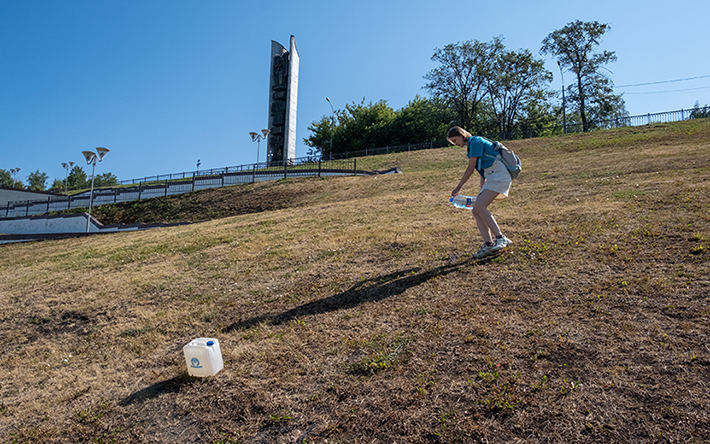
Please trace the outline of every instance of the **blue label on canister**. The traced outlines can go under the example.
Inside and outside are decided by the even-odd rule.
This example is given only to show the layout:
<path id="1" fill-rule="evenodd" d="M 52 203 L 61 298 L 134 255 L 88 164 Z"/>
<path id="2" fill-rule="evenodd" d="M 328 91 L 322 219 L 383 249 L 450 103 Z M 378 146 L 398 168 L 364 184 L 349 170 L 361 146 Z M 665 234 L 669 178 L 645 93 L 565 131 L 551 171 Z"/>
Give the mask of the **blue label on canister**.
<path id="1" fill-rule="evenodd" d="M 194 356 L 191 360 L 191 368 L 202 368 L 202 366 L 200 366 L 200 363 L 198 358 L 194 358 Z"/>

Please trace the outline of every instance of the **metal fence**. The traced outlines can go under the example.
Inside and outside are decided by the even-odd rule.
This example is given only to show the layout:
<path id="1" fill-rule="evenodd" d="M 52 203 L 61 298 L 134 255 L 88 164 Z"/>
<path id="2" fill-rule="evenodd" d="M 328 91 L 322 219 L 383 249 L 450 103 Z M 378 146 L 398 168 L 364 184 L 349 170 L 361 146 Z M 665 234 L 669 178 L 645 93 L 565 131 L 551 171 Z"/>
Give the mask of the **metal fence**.
<path id="1" fill-rule="evenodd" d="M 710 117 L 710 106 L 689 109 L 683 109 L 674 111 L 655 113 L 650 113 L 642 115 L 618 117 L 619 118 L 608 119 L 592 123 L 592 131 L 596 130 L 648 125 L 656 123 L 667 123 L 701 118 Z M 583 131 L 581 124 L 570 124 L 566 126 L 566 133 L 578 133 Z"/>
<path id="2" fill-rule="evenodd" d="M 443 140 L 418 143 L 414 143 L 376 148 L 367 149 L 353 152 L 335 153 L 331 157 L 335 159 L 344 159 L 358 157 L 365 157 L 375 155 L 380 155 L 396 153 L 407 152 L 445 147 L 450 145 L 448 141 Z"/>
<path id="3" fill-rule="evenodd" d="M 197 171 L 190 176 L 158 176 L 148 177 L 132 186 L 97 189 L 93 191 L 93 206 L 181 194 L 205 189 L 282 179 L 291 177 L 320 176 L 364 175 L 373 173 L 364 171 L 357 171 L 357 159 L 322 160 L 307 158 L 301 158 L 290 162 L 253 164 L 250 169 L 232 167 L 215 170 Z M 45 200 L 33 200 L 10 202 L 4 207 L 0 207 L 0 217 L 20 217 L 61 211 L 79 208 L 88 208 L 91 192 L 89 191 L 69 196 L 57 195 L 49 197 Z"/>

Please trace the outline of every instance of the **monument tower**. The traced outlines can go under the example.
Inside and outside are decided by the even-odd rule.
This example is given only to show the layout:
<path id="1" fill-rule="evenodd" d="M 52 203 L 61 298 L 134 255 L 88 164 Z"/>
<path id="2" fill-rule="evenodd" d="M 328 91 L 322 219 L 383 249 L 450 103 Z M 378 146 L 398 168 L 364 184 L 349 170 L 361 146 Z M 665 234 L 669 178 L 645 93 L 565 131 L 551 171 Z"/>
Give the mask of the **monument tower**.
<path id="1" fill-rule="evenodd" d="M 267 128 L 271 131 L 268 138 L 267 165 L 280 165 L 284 162 L 292 164 L 295 158 L 296 140 L 297 94 L 298 86 L 299 57 L 295 44 L 295 38 L 291 35 L 290 42 L 290 49 L 288 50 L 280 44 L 272 40 L 271 51 L 271 63 L 269 93 L 269 124 Z"/>

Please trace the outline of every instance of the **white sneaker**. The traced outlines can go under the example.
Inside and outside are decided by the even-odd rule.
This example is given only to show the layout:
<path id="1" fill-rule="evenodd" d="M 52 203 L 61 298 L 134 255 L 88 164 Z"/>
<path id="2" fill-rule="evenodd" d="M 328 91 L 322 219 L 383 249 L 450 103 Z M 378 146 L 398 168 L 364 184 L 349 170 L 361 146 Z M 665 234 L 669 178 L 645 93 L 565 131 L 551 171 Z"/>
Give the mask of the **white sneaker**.
<path id="1" fill-rule="evenodd" d="M 504 236 L 501 238 L 497 238 L 495 244 L 491 247 L 492 251 L 499 251 L 507 247 L 513 243 L 512 241 Z"/>
<path id="2" fill-rule="evenodd" d="M 495 247 L 495 244 L 491 245 L 488 245 L 484 244 L 477 252 L 473 254 L 473 257 L 477 259 L 482 258 L 494 252 L 493 248 Z"/>

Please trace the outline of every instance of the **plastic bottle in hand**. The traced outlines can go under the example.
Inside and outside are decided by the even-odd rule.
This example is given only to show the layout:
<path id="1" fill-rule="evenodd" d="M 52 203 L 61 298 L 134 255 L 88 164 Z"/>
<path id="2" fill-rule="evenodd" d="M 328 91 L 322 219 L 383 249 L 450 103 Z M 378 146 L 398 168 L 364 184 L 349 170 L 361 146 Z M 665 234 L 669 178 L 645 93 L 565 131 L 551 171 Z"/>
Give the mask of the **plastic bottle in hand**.
<path id="1" fill-rule="evenodd" d="M 452 204 L 456 207 L 466 209 L 472 209 L 474 204 L 475 204 L 476 198 L 475 196 L 458 195 L 449 199 Z"/>

